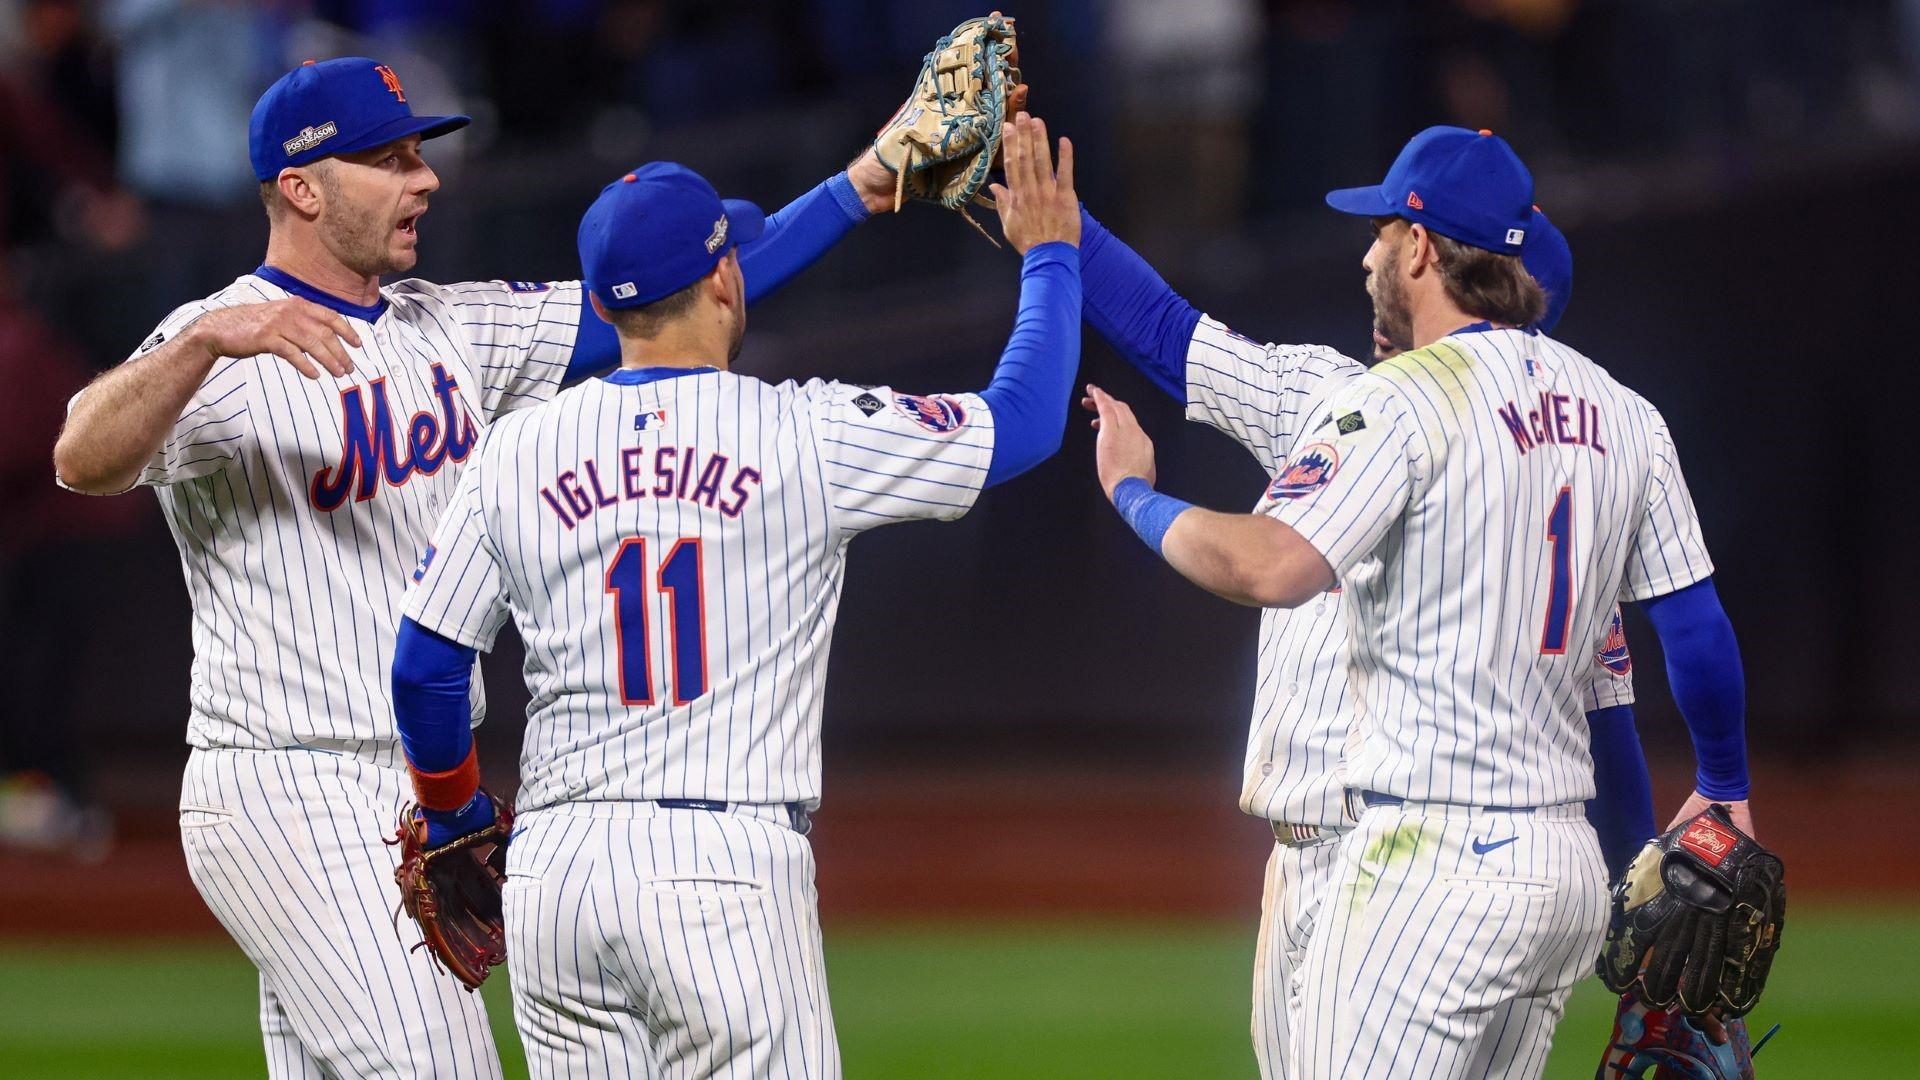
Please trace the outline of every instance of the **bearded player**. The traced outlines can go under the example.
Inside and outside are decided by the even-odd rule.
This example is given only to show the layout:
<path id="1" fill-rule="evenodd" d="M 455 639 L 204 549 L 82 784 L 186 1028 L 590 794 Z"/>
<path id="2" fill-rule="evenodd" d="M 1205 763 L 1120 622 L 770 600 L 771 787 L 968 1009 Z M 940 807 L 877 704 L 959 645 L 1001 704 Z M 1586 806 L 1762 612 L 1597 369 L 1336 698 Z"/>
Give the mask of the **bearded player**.
<path id="1" fill-rule="evenodd" d="M 1379 343 L 1402 352 L 1313 402 L 1297 391 L 1305 444 L 1291 448 L 1255 514 L 1212 514 L 1153 491 L 1152 447 L 1123 403 L 1090 387 L 1100 430 L 1098 461 L 1101 483 L 1134 530 L 1186 577 L 1229 599 L 1264 607 L 1301 608 L 1338 582 L 1348 609 L 1352 733 L 1342 763 L 1358 819 L 1336 842 L 1331 873 L 1297 977 L 1301 1003 L 1286 1059 L 1295 1076 L 1538 1076 L 1568 990 L 1590 970 L 1606 919 L 1605 867 L 1580 804 L 1595 793 L 1582 693 L 1619 599 L 1643 601 L 1668 648 L 1670 673 L 1702 766 L 1685 819 L 1710 797 L 1732 802 L 1744 827 L 1746 779 L 1738 650 L 1710 582 L 1712 567 L 1665 426 L 1658 413 L 1579 354 L 1530 329 L 1544 315 L 1546 300 L 1519 257 L 1533 223 L 1531 177 L 1503 141 L 1487 133 L 1436 127 L 1414 138 L 1381 185 L 1329 195 L 1334 207 L 1373 218 L 1377 239 L 1366 259 Z"/>
<path id="2" fill-rule="evenodd" d="M 439 184 L 421 144 L 466 125 L 466 116 L 414 116 L 397 73 L 367 58 L 303 64 L 267 89 L 250 118 L 249 149 L 270 224 L 265 262 L 226 288 L 173 311 L 128 360 L 77 395 L 54 453 L 58 481 L 75 490 L 106 495 L 145 485 L 156 490 L 179 548 L 192 604 L 193 668 L 181 829 L 190 874 L 208 905 L 260 971 L 261 1018 L 270 1076 L 497 1076 L 500 1070 L 480 998 L 458 991 L 391 921 L 394 852 L 380 843 L 411 793 L 392 717 L 387 675 L 407 576 L 485 426 L 506 413 L 551 398 L 563 383 L 618 363 L 615 332 L 585 304 L 579 282 L 476 282 L 448 285 L 381 279 L 415 266 L 420 223 Z M 765 236 L 739 258 L 748 299 L 765 294 L 817 257 L 870 211 L 892 205 L 893 178 L 868 155 L 770 218 Z M 477 679 L 468 711 L 476 721 L 484 711 Z"/>
<path id="3" fill-rule="evenodd" d="M 1339 763 L 1349 724 L 1347 634 L 1340 590 L 1332 589 L 1301 609 L 1268 608 L 1262 616 L 1253 720 L 1240 807 L 1270 824 L 1276 842 L 1267 866 L 1254 974 L 1253 1042 L 1262 1073 L 1270 1079 L 1284 1077 L 1292 982 L 1333 864 L 1334 841 L 1352 825 Z M 1365 369 L 1328 347 L 1261 345 L 1203 315 L 1170 287 L 1140 256 L 1088 214 L 1083 214 L 1082 258 L 1087 320 L 1118 352 L 1187 409 L 1188 418 L 1214 426 L 1248 450 L 1270 473 L 1278 471 L 1313 404 Z M 1633 726 L 1631 667 L 1622 635 L 1616 651 L 1596 657 L 1586 707 L 1595 736 L 1596 786 L 1606 796 L 1590 806 L 1610 862 L 1621 867 L 1654 832 L 1645 764 Z M 1550 300 L 1535 329 L 1549 333 L 1565 310 L 1572 284 L 1572 256 L 1559 230 L 1537 211 L 1522 256 Z M 1376 334 L 1374 360 L 1385 360 L 1401 351 Z M 1287 482 L 1311 482 L 1301 469 Z"/>

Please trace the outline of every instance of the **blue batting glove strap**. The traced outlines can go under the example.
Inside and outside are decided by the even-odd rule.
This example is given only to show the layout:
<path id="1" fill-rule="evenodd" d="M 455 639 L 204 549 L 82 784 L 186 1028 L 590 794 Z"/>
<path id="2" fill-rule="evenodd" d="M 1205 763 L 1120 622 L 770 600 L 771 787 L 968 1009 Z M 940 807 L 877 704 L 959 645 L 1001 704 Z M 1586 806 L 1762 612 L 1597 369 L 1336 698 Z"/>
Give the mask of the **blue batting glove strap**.
<path id="1" fill-rule="evenodd" d="M 434 848 L 491 825 L 495 819 L 495 807 L 490 797 L 483 791 L 477 791 L 472 799 L 461 809 L 454 811 L 444 811 L 422 808 L 421 812 L 428 824 L 426 847 Z"/>
<path id="2" fill-rule="evenodd" d="M 1156 491 L 1143 478 L 1130 476 L 1116 485 L 1113 495 L 1114 506 L 1126 522 L 1155 553 L 1164 557 L 1162 549 L 1165 535 L 1175 519 L 1193 505 Z"/>

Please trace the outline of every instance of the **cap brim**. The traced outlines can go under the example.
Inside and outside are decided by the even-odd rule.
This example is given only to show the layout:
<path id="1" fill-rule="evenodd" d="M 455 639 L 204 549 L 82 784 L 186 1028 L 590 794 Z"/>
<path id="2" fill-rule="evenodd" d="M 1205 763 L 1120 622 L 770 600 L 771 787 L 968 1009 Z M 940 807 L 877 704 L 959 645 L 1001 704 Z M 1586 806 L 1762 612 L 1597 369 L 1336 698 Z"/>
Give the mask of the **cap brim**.
<path id="1" fill-rule="evenodd" d="M 372 129 L 348 143 L 326 147 L 324 156 L 333 156 L 377 147 L 416 134 L 424 140 L 439 137 L 460 129 L 471 123 L 471 117 L 463 115 L 444 116 L 417 116 L 403 117 Z"/>
<path id="2" fill-rule="evenodd" d="M 729 240 L 736 246 L 742 246 L 753 242 L 762 235 L 765 225 L 765 213 L 755 204 L 746 200 L 722 199 L 729 225 Z"/>
<path id="3" fill-rule="evenodd" d="M 1380 187 L 1376 185 L 1333 190 L 1324 197 L 1327 205 L 1340 212 L 1357 216 L 1378 217 L 1393 216 L 1398 212 Z"/>

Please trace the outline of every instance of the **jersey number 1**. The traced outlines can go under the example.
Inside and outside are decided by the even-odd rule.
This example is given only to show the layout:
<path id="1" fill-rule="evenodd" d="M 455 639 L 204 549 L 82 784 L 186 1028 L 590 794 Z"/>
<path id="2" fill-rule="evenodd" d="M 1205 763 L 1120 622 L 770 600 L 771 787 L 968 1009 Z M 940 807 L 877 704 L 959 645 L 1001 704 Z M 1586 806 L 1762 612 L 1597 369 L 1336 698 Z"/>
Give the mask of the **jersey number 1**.
<path id="1" fill-rule="evenodd" d="M 697 538 L 683 538 L 674 543 L 662 561 L 651 585 L 669 597 L 669 635 L 673 650 L 673 705 L 687 705 L 708 691 L 701 541 Z M 651 667 L 652 651 L 648 614 L 654 601 L 647 581 L 646 538 L 624 539 L 607 569 L 605 592 L 613 597 L 617 648 L 619 655 L 619 687 L 622 705 L 649 706 L 657 702 Z"/>
<path id="2" fill-rule="evenodd" d="M 1565 654 L 1571 605 L 1571 531 L 1571 487 L 1563 485 L 1549 514 L 1547 536 L 1552 548 L 1552 560 L 1550 590 L 1540 653 L 1556 655 Z"/>

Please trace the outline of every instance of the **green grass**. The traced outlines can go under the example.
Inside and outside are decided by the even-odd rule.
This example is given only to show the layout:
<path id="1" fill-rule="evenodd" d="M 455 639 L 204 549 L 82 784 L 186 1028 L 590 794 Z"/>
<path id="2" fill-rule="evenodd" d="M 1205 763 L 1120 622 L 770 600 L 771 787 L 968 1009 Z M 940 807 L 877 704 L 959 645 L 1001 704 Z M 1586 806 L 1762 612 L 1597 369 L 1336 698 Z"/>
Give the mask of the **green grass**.
<path id="1" fill-rule="evenodd" d="M 1255 1072 L 1247 1034 L 1251 929 L 1203 924 L 1081 923 L 1021 926 L 906 926 L 830 929 L 827 940 L 830 982 L 849 1077 L 997 1080 L 1253 1077 Z M 264 1068 L 255 1021 L 256 976 L 237 950 L 223 943 L 125 947 L 0 944 L 0 1078 L 258 1077 Z M 1912 1075 L 1920 1050 L 1920 912 L 1883 911 L 1795 914 L 1754 1031 L 1781 1020 L 1786 1029 L 1758 1060 L 1765 1078 Z M 1610 1020 L 1610 1002 L 1591 982 L 1579 990 L 1558 1036 L 1547 1076 L 1587 1079 Z M 512 1076 L 522 1076 L 503 980 L 495 978 L 486 990 Z"/>

